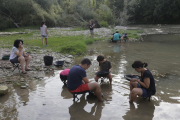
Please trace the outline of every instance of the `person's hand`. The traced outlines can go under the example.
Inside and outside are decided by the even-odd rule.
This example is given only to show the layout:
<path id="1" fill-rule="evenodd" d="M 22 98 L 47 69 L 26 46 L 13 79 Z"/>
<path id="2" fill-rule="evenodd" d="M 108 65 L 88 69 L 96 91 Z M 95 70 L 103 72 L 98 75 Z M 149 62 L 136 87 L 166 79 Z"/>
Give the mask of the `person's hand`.
<path id="1" fill-rule="evenodd" d="M 131 81 L 134 82 L 138 82 L 139 80 L 135 78 L 132 78 Z"/>

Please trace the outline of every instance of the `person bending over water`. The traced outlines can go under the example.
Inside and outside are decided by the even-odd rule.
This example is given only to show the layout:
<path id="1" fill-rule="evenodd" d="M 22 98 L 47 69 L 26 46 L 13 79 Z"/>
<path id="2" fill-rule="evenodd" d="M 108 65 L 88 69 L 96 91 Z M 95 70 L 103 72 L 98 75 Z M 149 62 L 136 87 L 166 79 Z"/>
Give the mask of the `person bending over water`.
<path id="1" fill-rule="evenodd" d="M 26 54 L 23 46 L 23 41 L 18 39 L 14 41 L 14 46 L 11 51 L 10 58 L 11 59 L 9 59 L 11 63 L 20 63 L 21 65 L 22 73 L 25 74 L 26 74 L 26 71 L 30 71 L 31 69 L 28 67 L 31 59 L 31 56 L 28 54 Z M 24 67 L 25 61 L 26 62 L 25 69 Z"/>
<path id="2" fill-rule="evenodd" d="M 68 76 L 67 86 L 68 88 L 71 93 L 75 92 L 78 93 L 78 92 L 80 93 L 86 91 L 94 91 L 95 95 L 97 96 L 98 100 L 102 102 L 103 101 L 101 91 L 100 85 L 96 82 L 90 83 L 87 77 L 86 72 L 85 70 L 89 68 L 91 64 L 91 61 L 87 58 L 86 58 L 81 61 L 81 64 L 77 65 L 74 65 L 70 70 Z"/>
<path id="3" fill-rule="evenodd" d="M 132 78 L 132 80 L 130 82 L 130 100 L 129 102 L 131 103 L 136 99 L 137 95 L 145 98 L 150 97 L 150 96 L 155 94 L 156 92 L 155 83 L 154 78 L 151 72 L 146 68 L 148 65 L 147 63 L 143 63 L 140 61 L 134 61 L 133 65 L 132 63 L 132 68 L 133 68 L 139 73 L 141 73 L 141 76 L 138 75 L 140 79 L 141 80 L 135 79 L 137 78 Z"/>
<path id="4" fill-rule="evenodd" d="M 111 73 L 110 73 L 112 69 L 111 62 L 105 59 L 104 60 L 104 56 L 100 55 L 97 57 L 97 62 L 98 60 L 99 64 L 98 72 L 109 72 L 109 75 L 108 73 L 106 77 L 109 79 L 110 85 L 112 84 L 112 77 Z M 94 79 L 95 79 L 96 82 L 98 82 L 98 79 L 102 76 L 96 75 Z"/>

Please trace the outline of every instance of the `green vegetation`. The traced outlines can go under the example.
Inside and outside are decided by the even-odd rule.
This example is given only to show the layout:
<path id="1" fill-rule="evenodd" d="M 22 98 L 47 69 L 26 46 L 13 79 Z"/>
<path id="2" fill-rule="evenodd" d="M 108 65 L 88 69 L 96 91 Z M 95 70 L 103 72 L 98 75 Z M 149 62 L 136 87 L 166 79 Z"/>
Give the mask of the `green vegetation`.
<path id="1" fill-rule="evenodd" d="M 129 38 L 133 38 L 137 39 L 141 37 L 140 36 L 139 34 L 143 32 L 139 30 L 140 31 L 134 30 L 119 30 L 119 32 L 122 36 L 124 33 L 128 33 L 127 34 Z"/>
<path id="2" fill-rule="evenodd" d="M 123 25 L 131 23 L 132 24 L 162 24 L 162 23 L 166 24 L 170 24 L 179 23 L 180 15 L 179 17 L 180 11 L 179 7 L 180 5 L 180 0 L 0 0 L 1 3 L 0 8 L 0 30 L 3 30 L 9 28 L 28 26 L 40 26 L 42 21 L 46 21 L 47 27 L 80 27 L 87 28 L 87 25 L 90 20 L 97 20 L 100 24 L 103 20 L 109 24 L 107 25 Z"/>
<path id="3" fill-rule="evenodd" d="M 108 23 L 105 21 L 101 21 L 100 23 L 101 27 L 108 27 Z"/>
<path id="4" fill-rule="evenodd" d="M 43 49 L 50 49 L 55 52 L 56 51 L 63 53 L 66 53 L 74 55 L 75 54 L 81 54 L 85 52 L 87 48 L 87 44 L 91 44 L 95 41 L 105 39 L 103 38 L 98 38 L 90 39 L 89 36 L 81 35 L 77 35 L 79 36 L 65 36 L 51 37 L 51 35 L 48 39 L 48 44 L 49 46 Z M 37 46 L 41 48 L 43 48 L 42 44 L 42 40 L 41 37 L 33 37 L 33 35 L 35 35 L 39 33 L 39 31 L 30 31 L 29 33 L 25 34 L 20 34 L 8 35 L 4 35 L 0 36 L 0 42 L 1 48 L 6 48 L 11 49 L 13 45 L 14 41 L 14 40 L 18 39 L 22 39 L 24 42 L 25 47 L 27 48 L 27 47 L 31 48 L 32 47 L 32 51 L 33 51 L 33 47 L 32 46 Z M 10 29 L 7 31 L 16 31 L 16 29 Z M 21 31 L 25 31 L 27 30 L 23 30 L 28 28 L 21 29 Z M 19 29 L 17 29 L 18 30 L 19 32 Z"/>

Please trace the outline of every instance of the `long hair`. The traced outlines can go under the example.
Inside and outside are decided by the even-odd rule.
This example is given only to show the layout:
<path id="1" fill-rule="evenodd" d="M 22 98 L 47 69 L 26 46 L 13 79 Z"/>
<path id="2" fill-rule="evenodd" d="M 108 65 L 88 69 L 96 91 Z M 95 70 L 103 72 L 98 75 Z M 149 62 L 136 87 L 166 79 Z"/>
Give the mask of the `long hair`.
<path id="1" fill-rule="evenodd" d="M 43 26 L 45 22 L 43 21 L 41 24 L 41 28 Z"/>
<path id="2" fill-rule="evenodd" d="M 14 47 L 19 48 L 19 44 L 21 41 L 23 45 L 23 41 L 19 39 L 16 39 L 14 42 Z"/>
<path id="3" fill-rule="evenodd" d="M 140 61 L 134 61 L 133 65 L 132 63 L 132 68 L 139 68 L 142 67 L 140 68 L 146 67 L 149 65 L 147 63 L 143 63 Z"/>

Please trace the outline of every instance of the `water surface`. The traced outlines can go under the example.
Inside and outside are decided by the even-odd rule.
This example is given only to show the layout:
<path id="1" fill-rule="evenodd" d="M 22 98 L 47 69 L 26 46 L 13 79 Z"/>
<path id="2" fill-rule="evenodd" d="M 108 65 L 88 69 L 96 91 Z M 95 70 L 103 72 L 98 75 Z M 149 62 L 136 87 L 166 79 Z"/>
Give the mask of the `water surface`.
<path id="1" fill-rule="evenodd" d="M 97 55 L 104 55 L 107 60 L 111 61 L 113 69 L 112 71 L 113 79 L 112 85 L 109 84 L 107 79 L 101 86 L 102 91 L 104 95 L 105 102 L 103 103 L 98 102 L 97 98 L 86 94 L 77 96 L 81 99 L 74 103 L 72 96 L 60 80 L 59 77 L 60 70 L 54 72 L 55 76 L 49 75 L 41 80 L 33 80 L 29 81 L 29 87 L 26 89 L 20 89 L 20 87 L 10 85 L 10 93 L 0 97 L 0 118 L 8 120 L 58 120 L 80 120 L 117 120 L 115 119 L 136 120 L 143 119 L 150 120 L 162 120 L 179 119 L 180 115 L 179 113 L 180 107 L 180 53 L 179 55 L 180 47 L 180 34 L 171 34 L 169 35 L 151 35 L 143 36 L 144 41 L 138 42 L 131 42 L 122 44 L 118 43 L 111 43 L 106 40 L 102 41 L 98 41 L 94 44 L 89 46 L 89 50 L 87 53 L 86 57 L 91 59 L 92 63 L 91 67 L 87 71 L 87 75 L 90 81 L 94 83 L 94 75 L 98 68 L 98 63 L 96 60 Z M 133 104 L 129 104 L 129 81 L 124 79 L 124 74 L 137 74 L 135 70 L 131 66 L 134 60 L 140 60 L 148 63 L 148 69 L 154 73 L 157 91 L 155 95 L 151 97 L 151 102 L 142 98 L 137 98 Z M 84 57 L 75 58 L 75 64 L 78 64 Z M 165 77 L 160 76 L 165 74 Z"/>

